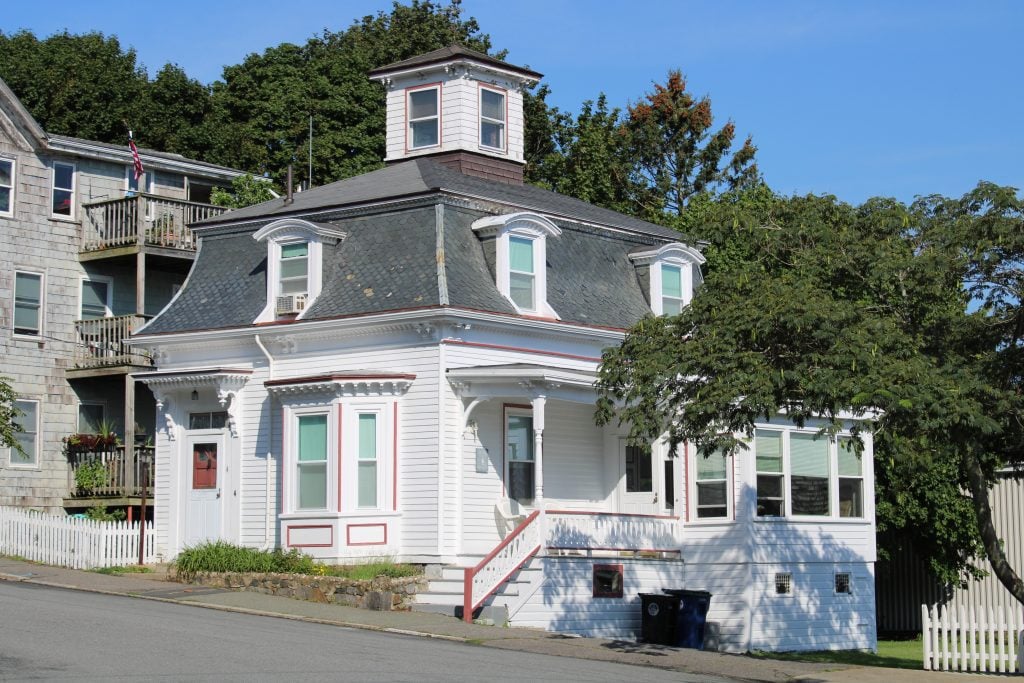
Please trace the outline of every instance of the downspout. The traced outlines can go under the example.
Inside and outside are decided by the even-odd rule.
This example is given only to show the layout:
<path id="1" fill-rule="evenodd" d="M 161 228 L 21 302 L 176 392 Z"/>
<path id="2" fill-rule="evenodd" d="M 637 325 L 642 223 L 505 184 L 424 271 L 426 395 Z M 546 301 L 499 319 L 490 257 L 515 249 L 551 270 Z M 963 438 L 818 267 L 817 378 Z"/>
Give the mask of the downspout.
<path id="1" fill-rule="evenodd" d="M 273 398 L 268 395 L 271 404 L 270 417 L 268 421 L 268 449 L 266 454 L 265 489 L 265 539 L 261 550 L 269 550 L 273 542 L 271 530 L 272 524 L 272 518 L 270 500 L 270 494 L 272 467 L 271 468 L 272 459 L 273 427 L 274 423 L 272 409 Z M 268 380 L 274 378 L 273 363 L 273 358 L 262 341 L 259 334 L 254 334 L 254 340 L 256 345 L 266 358 L 268 366 Z"/>

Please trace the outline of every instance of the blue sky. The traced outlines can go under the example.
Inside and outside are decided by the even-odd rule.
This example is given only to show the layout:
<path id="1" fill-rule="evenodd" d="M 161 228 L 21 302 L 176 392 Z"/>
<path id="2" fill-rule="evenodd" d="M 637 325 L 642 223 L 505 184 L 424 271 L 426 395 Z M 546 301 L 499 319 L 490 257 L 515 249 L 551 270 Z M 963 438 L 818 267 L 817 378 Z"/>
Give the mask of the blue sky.
<path id="1" fill-rule="evenodd" d="M 774 189 L 786 193 L 831 193 L 853 203 L 881 194 L 908 201 L 921 194 L 961 195 L 982 179 L 1017 187 L 1024 187 L 1024 55 L 1020 43 L 1024 21 L 1024 2 L 739 2 L 531 0 L 463 0 L 464 15 L 474 15 L 497 49 L 508 49 L 508 60 L 541 71 L 552 90 L 551 102 L 564 110 L 577 111 L 581 102 L 605 92 L 614 107 L 637 100 L 674 67 L 683 70 L 693 93 L 710 95 L 718 125 L 732 118 L 740 135 L 753 135 L 763 175 Z M 166 62 L 174 62 L 205 83 L 219 78 L 223 66 L 283 42 L 301 43 L 322 29 L 341 30 L 361 16 L 392 7 L 386 0 L 201 2 L 182 0 L 163 5 L 135 2 L 11 2 L 0 15 L 0 29 L 8 33 L 26 27 L 42 38 L 65 28 L 74 33 L 96 30 L 118 36 L 153 74 Z"/>

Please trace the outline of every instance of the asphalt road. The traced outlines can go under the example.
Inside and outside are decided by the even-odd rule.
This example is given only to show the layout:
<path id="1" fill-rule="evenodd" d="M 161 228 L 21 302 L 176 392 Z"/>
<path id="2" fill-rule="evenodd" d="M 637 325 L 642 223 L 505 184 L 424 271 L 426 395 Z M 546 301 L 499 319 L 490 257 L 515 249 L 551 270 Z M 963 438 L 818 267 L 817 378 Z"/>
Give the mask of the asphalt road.
<path id="1" fill-rule="evenodd" d="M 146 680 L 194 681 L 199 680 L 255 681 L 268 680 L 363 681 L 464 681 L 468 682 L 581 681 L 702 681 L 708 677 L 611 663 L 483 648 L 471 645 L 274 618 L 210 610 L 196 607 L 0 581 L 0 680 L 73 680 L 77 681 Z"/>

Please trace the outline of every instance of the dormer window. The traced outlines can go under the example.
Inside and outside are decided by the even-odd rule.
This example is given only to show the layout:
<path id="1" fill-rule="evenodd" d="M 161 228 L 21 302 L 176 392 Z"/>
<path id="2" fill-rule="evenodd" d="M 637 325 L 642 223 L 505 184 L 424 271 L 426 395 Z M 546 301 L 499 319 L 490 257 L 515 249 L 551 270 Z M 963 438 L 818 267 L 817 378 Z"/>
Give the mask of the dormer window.
<path id="1" fill-rule="evenodd" d="M 504 151 L 505 145 L 506 98 L 504 92 L 482 87 L 480 91 L 480 142 L 481 146 Z"/>
<path id="2" fill-rule="evenodd" d="M 253 237 L 258 241 L 267 243 L 267 305 L 254 322 L 265 322 L 281 319 L 302 318 L 321 291 L 324 254 L 324 245 L 332 246 L 345 237 L 345 233 L 333 225 L 313 222 L 300 219 L 281 219 L 268 224 L 255 233 Z"/>
<path id="3" fill-rule="evenodd" d="M 407 91 L 408 133 L 408 148 L 412 150 L 436 146 L 439 144 L 440 136 L 439 95 L 440 89 L 437 85 Z"/>
<path id="4" fill-rule="evenodd" d="M 546 277 L 546 260 L 547 238 L 560 236 L 561 231 L 551 220 L 536 214 L 522 212 L 478 219 L 471 227 L 484 239 L 495 238 L 495 267 L 496 285 L 500 293 L 508 298 L 519 314 L 558 318 L 557 314 L 547 302 Z"/>
<path id="5" fill-rule="evenodd" d="M 700 265 L 706 261 L 699 251 L 682 243 L 671 243 L 654 250 L 647 250 L 631 254 L 630 258 L 634 262 L 641 284 L 648 295 L 652 312 L 656 315 L 678 315 L 692 300 L 695 288 L 701 281 Z"/>

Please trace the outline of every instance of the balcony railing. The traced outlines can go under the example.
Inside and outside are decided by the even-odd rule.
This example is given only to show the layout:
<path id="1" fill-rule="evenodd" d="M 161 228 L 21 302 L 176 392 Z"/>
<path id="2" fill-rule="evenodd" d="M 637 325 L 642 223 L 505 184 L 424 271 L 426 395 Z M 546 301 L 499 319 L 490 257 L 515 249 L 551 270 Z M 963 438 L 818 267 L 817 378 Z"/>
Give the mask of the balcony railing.
<path id="1" fill-rule="evenodd" d="M 92 498 L 119 498 L 140 496 L 144 485 L 148 495 L 152 495 L 155 474 L 153 465 L 154 451 L 153 446 L 135 446 L 131 458 L 126 458 L 124 445 L 118 445 L 102 451 L 78 451 L 73 448 L 68 449 L 69 472 L 68 487 L 71 499 Z M 103 476 L 99 478 L 99 485 L 95 477 L 89 477 L 93 484 L 88 488 L 79 488 L 76 476 L 79 469 L 84 466 L 95 467 L 94 463 L 99 463 Z"/>
<path id="2" fill-rule="evenodd" d="M 75 321 L 77 340 L 74 362 L 75 368 L 81 369 L 135 365 L 147 366 L 152 365 L 151 359 L 126 345 L 125 339 L 148 320 L 149 316 L 132 315 Z"/>
<path id="3" fill-rule="evenodd" d="M 188 225 L 220 215 L 228 208 L 147 194 L 137 194 L 129 197 L 108 200 L 84 205 L 85 216 L 84 227 L 83 252 L 135 245 L 163 247 L 184 250 L 195 250 L 195 238 Z"/>

